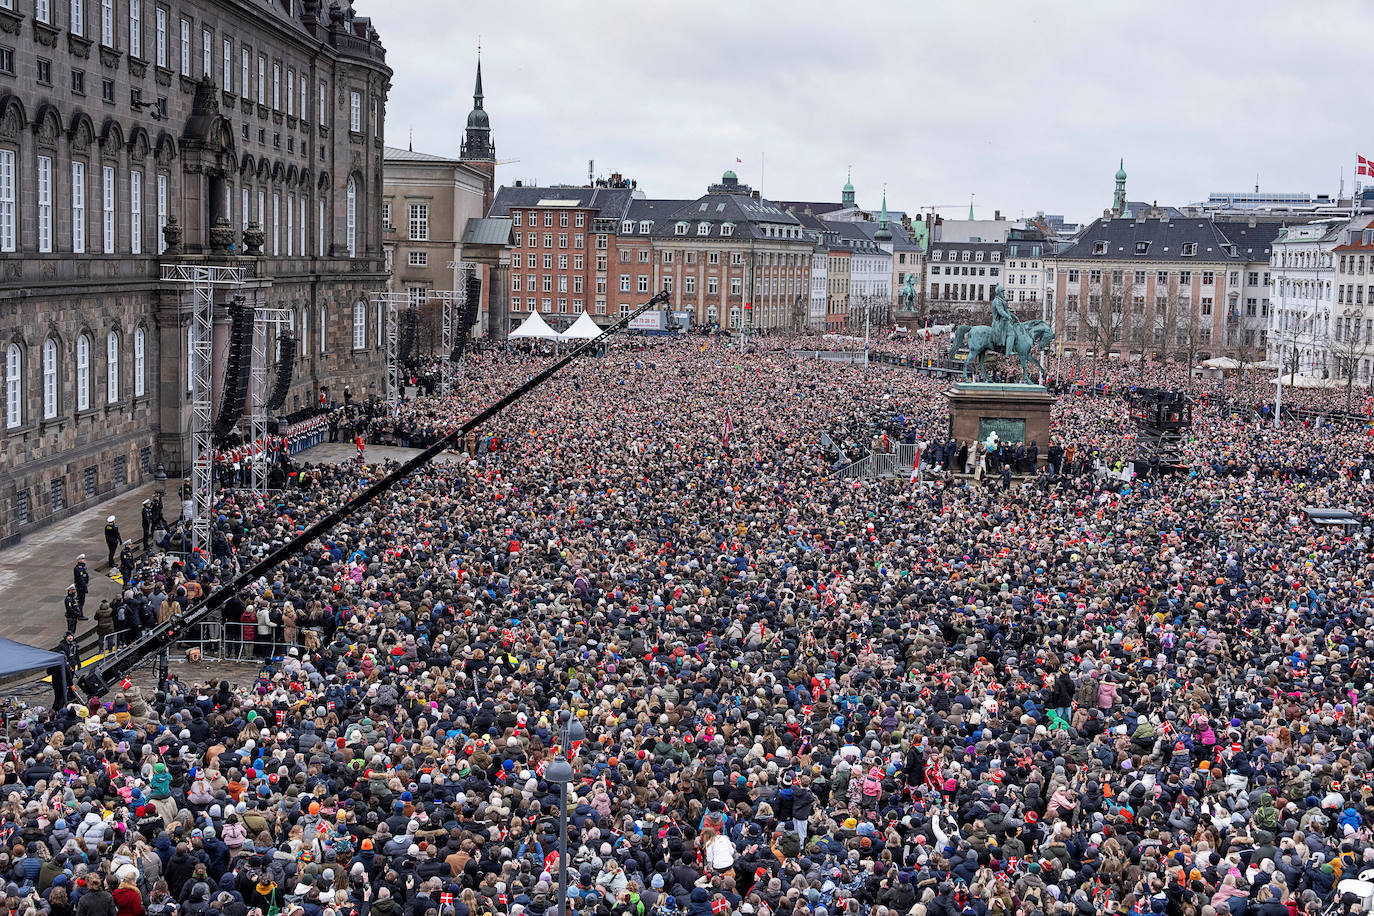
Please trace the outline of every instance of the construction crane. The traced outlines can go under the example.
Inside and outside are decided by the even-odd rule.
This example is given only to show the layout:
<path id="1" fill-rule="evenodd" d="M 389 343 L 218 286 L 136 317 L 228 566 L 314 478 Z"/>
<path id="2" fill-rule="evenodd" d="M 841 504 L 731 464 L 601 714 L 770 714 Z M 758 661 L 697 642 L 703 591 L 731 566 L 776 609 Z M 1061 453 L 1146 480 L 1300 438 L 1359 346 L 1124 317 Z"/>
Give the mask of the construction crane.
<path id="1" fill-rule="evenodd" d="M 496 160 L 496 165 L 504 165 L 518 163 L 522 160 L 518 158 L 510 158 L 508 159 L 504 159 Z"/>

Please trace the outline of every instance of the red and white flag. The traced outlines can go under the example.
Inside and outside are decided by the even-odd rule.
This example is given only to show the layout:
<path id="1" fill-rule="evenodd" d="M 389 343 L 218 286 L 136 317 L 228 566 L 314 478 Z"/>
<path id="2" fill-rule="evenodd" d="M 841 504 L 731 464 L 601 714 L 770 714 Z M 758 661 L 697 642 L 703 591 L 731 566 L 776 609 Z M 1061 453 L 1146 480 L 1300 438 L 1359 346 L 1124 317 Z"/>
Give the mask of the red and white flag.
<path id="1" fill-rule="evenodd" d="M 722 430 L 722 440 L 724 445 L 729 446 L 734 429 L 731 416 L 727 413 L 724 419 Z"/>
<path id="2" fill-rule="evenodd" d="M 918 481 L 919 477 L 920 464 L 921 460 L 921 453 L 920 446 L 918 445 L 913 463 L 913 467 L 910 482 L 914 484 Z"/>
<path id="3" fill-rule="evenodd" d="M 735 160 L 737 164 L 742 164 L 742 159 L 738 157 L 737 156 Z"/>
<path id="4" fill-rule="evenodd" d="M 1357 161 L 1356 176 L 1363 176 L 1374 177 L 1374 161 L 1357 155 Z"/>

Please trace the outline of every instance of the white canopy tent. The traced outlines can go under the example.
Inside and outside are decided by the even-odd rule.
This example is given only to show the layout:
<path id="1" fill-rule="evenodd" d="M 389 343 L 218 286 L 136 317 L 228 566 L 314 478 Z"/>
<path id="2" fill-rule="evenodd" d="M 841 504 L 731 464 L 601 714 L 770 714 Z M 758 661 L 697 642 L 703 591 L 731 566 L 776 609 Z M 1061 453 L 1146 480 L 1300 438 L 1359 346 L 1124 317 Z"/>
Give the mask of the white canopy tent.
<path id="1" fill-rule="evenodd" d="M 538 312 L 532 312 L 528 318 L 517 328 L 509 334 L 509 340 L 522 339 L 536 339 L 556 341 L 561 339 L 559 334 L 549 327 Z"/>
<path id="2" fill-rule="evenodd" d="M 584 310 L 575 322 L 559 336 L 564 341 L 593 339 L 601 335 L 602 330 L 594 321 L 588 313 Z"/>

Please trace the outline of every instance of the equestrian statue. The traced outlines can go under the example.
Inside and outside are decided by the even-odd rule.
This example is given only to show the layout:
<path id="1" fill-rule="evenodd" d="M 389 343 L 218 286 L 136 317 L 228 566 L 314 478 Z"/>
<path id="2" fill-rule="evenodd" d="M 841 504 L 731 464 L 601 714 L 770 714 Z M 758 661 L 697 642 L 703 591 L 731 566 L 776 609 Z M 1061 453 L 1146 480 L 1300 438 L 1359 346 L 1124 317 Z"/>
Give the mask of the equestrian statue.
<path id="1" fill-rule="evenodd" d="M 1047 370 L 1034 354 L 1037 349 L 1043 353 L 1055 337 L 1053 330 L 1045 320 L 1018 321 L 1008 306 L 1003 285 L 997 284 L 991 304 L 994 316 L 992 325 L 960 325 L 955 329 L 950 355 L 954 358 L 966 341 L 968 352 L 963 365 L 963 378 L 968 379 L 973 369 L 982 381 L 991 381 L 985 372 L 984 358 L 990 352 L 1019 358 L 1023 384 L 1033 384 L 1029 374 L 1029 365 L 1033 365 L 1038 369 L 1037 383 L 1043 380 Z"/>

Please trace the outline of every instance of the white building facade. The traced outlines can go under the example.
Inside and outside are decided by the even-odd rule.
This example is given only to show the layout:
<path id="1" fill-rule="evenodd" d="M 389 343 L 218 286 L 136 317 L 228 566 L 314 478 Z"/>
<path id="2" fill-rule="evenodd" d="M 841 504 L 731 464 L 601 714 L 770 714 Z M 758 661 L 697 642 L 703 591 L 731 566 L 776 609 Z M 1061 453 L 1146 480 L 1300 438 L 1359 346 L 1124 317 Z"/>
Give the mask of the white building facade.
<path id="1" fill-rule="evenodd" d="M 1322 378 L 1333 377 L 1336 368 L 1333 350 L 1333 317 L 1337 277 L 1334 251 L 1345 235 L 1346 219 L 1332 219 L 1286 227 L 1273 242 L 1270 261 L 1273 283 L 1266 357 L 1286 372 Z"/>
<path id="2" fill-rule="evenodd" d="M 819 331 L 824 330 L 826 322 L 827 290 L 827 271 L 828 251 L 824 245 L 819 245 L 813 250 L 808 317 L 809 329 Z"/>

